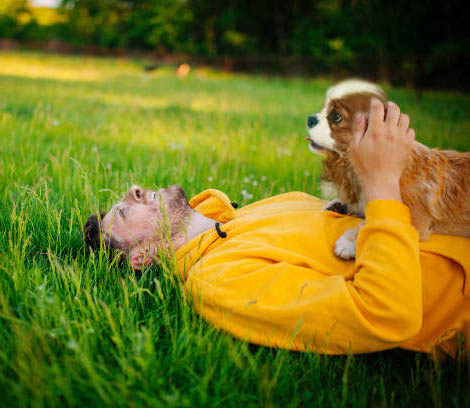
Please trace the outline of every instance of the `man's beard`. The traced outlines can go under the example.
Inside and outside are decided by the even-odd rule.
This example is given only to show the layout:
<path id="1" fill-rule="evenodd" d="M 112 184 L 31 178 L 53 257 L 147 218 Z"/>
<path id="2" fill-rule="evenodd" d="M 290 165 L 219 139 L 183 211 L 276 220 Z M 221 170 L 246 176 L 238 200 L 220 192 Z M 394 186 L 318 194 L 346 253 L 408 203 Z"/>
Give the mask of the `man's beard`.
<path id="1" fill-rule="evenodd" d="M 168 193 L 168 197 L 165 203 L 166 211 L 168 215 L 172 240 L 178 238 L 181 234 L 185 232 L 192 208 L 191 210 L 187 197 L 183 189 L 179 186 L 170 186 Z"/>

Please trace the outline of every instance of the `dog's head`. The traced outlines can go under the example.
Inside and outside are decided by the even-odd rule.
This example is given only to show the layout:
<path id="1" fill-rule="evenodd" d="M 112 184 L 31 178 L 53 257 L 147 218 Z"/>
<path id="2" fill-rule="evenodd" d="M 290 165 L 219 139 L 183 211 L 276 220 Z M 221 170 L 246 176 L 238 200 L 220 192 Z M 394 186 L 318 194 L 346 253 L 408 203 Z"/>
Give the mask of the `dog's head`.
<path id="1" fill-rule="evenodd" d="M 325 103 L 323 109 L 318 113 L 308 117 L 307 122 L 308 137 L 310 150 L 315 153 L 325 154 L 329 152 L 335 152 L 341 155 L 347 150 L 352 136 L 352 123 L 355 112 L 368 113 L 372 96 L 386 103 L 386 96 L 383 90 L 379 86 L 372 83 L 360 80 L 346 80 L 332 87 L 327 91 Z"/>

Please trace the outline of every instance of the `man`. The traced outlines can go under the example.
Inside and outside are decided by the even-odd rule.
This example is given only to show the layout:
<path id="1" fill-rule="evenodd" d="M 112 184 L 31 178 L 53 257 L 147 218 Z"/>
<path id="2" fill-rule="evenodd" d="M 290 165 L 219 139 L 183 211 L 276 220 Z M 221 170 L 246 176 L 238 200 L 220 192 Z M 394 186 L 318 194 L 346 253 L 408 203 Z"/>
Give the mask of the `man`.
<path id="1" fill-rule="evenodd" d="M 174 250 L 177 266 L 175 272 L 182 279 L 185 289 L 195 297 L 194 307 L 207 320 L 237 337 L 262 345 L 335 354 L 372 352 L 399 346 L 407 349 L 427 352 L 440 351 L 454 356 L 463 338 L 467 351 L 470 323 L 470 239 L 436 235 L 420 245 L 417 233 L 410 223 L 409 209 L 401 202 L 399 180 L 414 139 L 414 131 L 407 128 L 408 119 L 395 104 L 389 104 L 386 118 L 381 103 L 373 102 L 367 126 L 364 114 L 355 117 L 351 153 L 365 191 L 366 205 L 366 224 L 358 235 L 356 262 L 339 260 L 333 253 L 334 243 L 340 235 L 360 222 L 357 218 L 321 210 L 325 203 L 304 193 L 293 192 L 259 201 L 236 211 L 225 194 L 215 190 L 203 191 L 188 203 L 182 189 L 176 185 L 156 192 L 135 187 L 98 222 L 97 216 L 90 217 L 85 227 L 86 240 L 90 246 L 97 247 L 101 237 L 108 246 L 128 254 L 130 263 L 136 270 L 158 259 L 161 254 Z"/>

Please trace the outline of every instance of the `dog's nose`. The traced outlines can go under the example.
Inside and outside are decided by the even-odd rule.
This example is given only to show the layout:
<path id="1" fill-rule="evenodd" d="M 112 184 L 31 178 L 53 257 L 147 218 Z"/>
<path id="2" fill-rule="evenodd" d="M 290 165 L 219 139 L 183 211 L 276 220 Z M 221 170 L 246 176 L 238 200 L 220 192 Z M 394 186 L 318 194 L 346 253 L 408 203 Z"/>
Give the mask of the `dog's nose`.
<path id="1" fill-rule="evenodd" d="M 319 121 L 316 115 L 311 115 L 313 116 L 309 116 L 307 120 L 307 124 L 308 128 L 312 128 L 317 125 Z"/>

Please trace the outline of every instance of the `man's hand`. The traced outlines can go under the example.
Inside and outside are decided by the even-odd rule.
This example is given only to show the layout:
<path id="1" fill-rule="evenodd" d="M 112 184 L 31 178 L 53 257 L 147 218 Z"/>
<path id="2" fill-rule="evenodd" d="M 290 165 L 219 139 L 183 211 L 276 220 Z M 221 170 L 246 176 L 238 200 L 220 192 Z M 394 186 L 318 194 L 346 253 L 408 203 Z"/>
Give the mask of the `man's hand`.
<path id="1" fill-rule="evenodd" d="M 364 114 L 357 114 L 354 118 L 352 131 L 353 137 L 350 148 L 354 166 L 359 175 L 364 189 L 366 202 L 378 199 L 391 199 L 401 201 L 401 197 L 399 180 L 407 162 L 415 136 L 414 130 L 409 127 L 409 116 L 401 114 L 398 106 L 392 102 L 388 102 L 386 118 L 383 103 L 373 97 L 371 103 L 368 124 Z"/>

